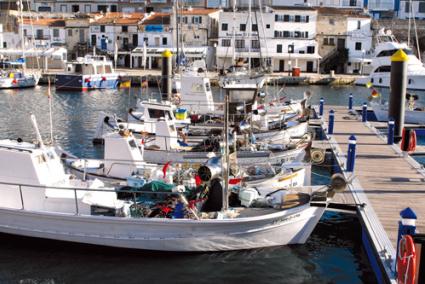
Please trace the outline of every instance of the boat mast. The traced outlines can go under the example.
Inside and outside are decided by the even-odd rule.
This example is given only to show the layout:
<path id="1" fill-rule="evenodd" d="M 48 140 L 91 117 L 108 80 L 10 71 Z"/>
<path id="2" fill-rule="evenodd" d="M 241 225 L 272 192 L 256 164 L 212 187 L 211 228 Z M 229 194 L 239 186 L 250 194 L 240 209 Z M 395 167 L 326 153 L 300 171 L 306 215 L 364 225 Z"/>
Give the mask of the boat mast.
<path id="1" fill-rule="evenodd" d="M 21 44 L 22 54 L 22 58 L 25 59 L 25 50 L 24 33 L 24 29 L 23 12 L 23 4 L 22 0 L 19 0 L 18 5 L 19 3 L 19 8 L 21 24 Z M 25 67 L 25 63 L 24 61 L 23 67 Z M 34 38 L 34 33 L 33 36 L 32 34 L 33 38 Z"/>
<path id="2" fill-rule="evenodd" d="M 408 40 L 407 44 L 410 48 L 410 41 L 411 25 L 412 9 L 412 4 L 411 0 L 409 0 L 408 5 L 409 5 L 409 9 L 408 24 Z"/>
<path id="3" fill-rule="evenodd" d="M 232 65 L 236 63 L 236 48 L 235 44 L 236 40 L 235 41 L 236 34 L 235 30 L 236 14 L 236 0 L 233 0 L 233 29 L 232 34 L 233 32 L 232 39 L 233 52 L 232 57 Z"/>
<path id="4" fill-rule="evenodd" d="M 223 178 L 223 180 L 224 184 L 222 197 L 223 201 L 222 210 L 223 212 L 228 210 L 229 204 L 228 200 L 229 182 L 229 143 L 228 139 L 229 135 L 228 129 L 229 117 L 229 90 L 225 90 L 224 101 L 224 148 L 222 160 L 224 161 L 223 166 L 224 173 Z"/>
<path id="5" fill-rule="evenodd" d="M 179 21 L 181 22 L 182 20 L 182 18 L 179 19 L 179 15 L 178 13 L 179 9 L 178 7 L 179 1 L 177 0 L 175 2 L 175 19 L 176 39 L 176 65 L 177 73 L 180 73 L 179 54 Z"/>
<path id="6" fill-rule="evenodd" d="M 248 0 L 248 70 L 251 71 L 251 42 L 252 26 L 251 9 L 251 0 Z M 258 26 L 257 27 L 258 29 Z"/>

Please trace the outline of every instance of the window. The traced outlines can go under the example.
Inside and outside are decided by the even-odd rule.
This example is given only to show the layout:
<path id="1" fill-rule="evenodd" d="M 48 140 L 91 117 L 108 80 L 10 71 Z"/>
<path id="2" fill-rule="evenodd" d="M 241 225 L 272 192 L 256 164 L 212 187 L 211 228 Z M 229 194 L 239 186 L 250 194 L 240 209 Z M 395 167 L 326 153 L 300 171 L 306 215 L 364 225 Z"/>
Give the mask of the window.
<path id="1" fill-rule="evenodd" d="M 256 31 L 254 32 L 258 31 L 258 25 L 256 24 L 252 24 L 252 30 L 253 32 Z"/>
<path id="2" fill-rule="evenodd" d="M 305 16 L 305 22 L 308 23 L 309 23 L 309 16 L 307 16 L 309 15 Z"/>
<path id="3" fill-rule="evenodd" d="M 245 48 L 245 40 L 236 40 L 235 43 L 236 48 Z"/>
<path id="4" fill-rule="evenodd" d="M 419 5 L 418 12 L 421 13 L 425 13 L 425 2 L 421 1 L 420 3 L 419 1 Z"/>
<path id="5" fill-rule="evenodd" d="M 260 49 L 260 41 L 258 40 L 252 40 L 251 43 L 251 48 L 254 49 Z"/>
<path id="6" fill-rule="evenodd" d="M 27 30 L 25 28 L 23 31 L 24 36 L 27 36 Z"/>
<path id="7" fill-rule="evenodd" d="M 192 19 L 192 23 L 195 24 L 201 24 L 202 22 L 202 17 L 200 16 L 194 16 Z"/>
<path id="8" fill-rule="evenodd" d="M 36 38 L 39 39 L 43 39 L 43 30 L 38 29 L 36 32 Z"/>
<path id="9" fill-rule="evenodd" d="M 307 53 L 310 54 L 314 54 L 315 52 L 315 46 L 307 46 Z"/>
<path id="10" fill-rule="evenodd" d="M 109 8 L 105 5 L 98 5 L 97 8 L 98 8 L 98 12 L 101 12 L 106 13 L 108 9 Z"/>
<path id="11" fill-rule="evenodd" d="M 100 32 L 104 33 L 105 31 L 105 27 L 106 26 L 102 25 L 100 27 Z"/>
<path id="12" fill-rule="evenodd" d="M 288 15 L 284 15 L 283 20 L 285 22 L 289 22 L 290 20 L 290 16 Z"/>
<path id="13" fill-rule="evenodd" d="M 270 24 L 266 24 L 266 28 L 269 29 L 270 29 Z"/>
<path id="14" fill-rule="evenodd" d="M 222 46 L 225 47 L 230 47 L 231 45 L 231 40 L 229 39 L 222 39 Z"/>
<path id="15" fill-rule="evenodd" d="M 387 73 L 391 72 L 391 66 L 389 65 L 384 65 L 379 67 L 373 72 L 377 73 L 381 72 L 382 73 Z"/>
<path id="16" fill-rule="evenodd" d="M 246 24 L 240 24 L 240 31 L 246 31 Z"/>
<path id="17" fill-rule="evenodd" d="M 162 45 L 167 45 L 167 37 L 163 37 L 162 40 Z"/>
<path id="18" fill-rule="evenodd" d="M 68 32 L 68 36 L 72 36 L 72 29 L 69 29 Z"/>
<path id="19" fill-rule="evenodd" d="M 86 13 L 91 13 L 91 5 L 86 5 L 84 6 L 85 12 Z"/>
<path id="20" fill-rule="evenodd" d="M 408 13 L 410 12 L 410 2 L 405 2 L 405 12 Z"/>
<path id="21" fill-rule="evenodd" d="M 79 5 L 72 5 L 72 12 L 75 13 L 79 12 Z"/>
<path id="22" fill-rule="evenodd" d="M 290 45 L 288 45 L 288 53 L 294 53 L 294 45 L 292 44 Z"/>
<path id="23" fill-rule="evenodd" d="M 3 42 L 3 48 L 7 48 L 7 42 Z"/>
<path id="24" fill-rule="evenodd" d="M 384 50 L 380 52 L 377 56 L 377 57 L 381 57 L 392 56 L 397 50 L 398 49 L 393 49 L 391 50 Z M 413 53 L 411 49 L 403 49 L 404 52 L 408 55 L 412 55 Z"/>
<path id="25" fill-rule="evenodd" d="M 53 29 L 53 37 L 57 38 L 58 36 L 59 38 L 59 29 Z"/>
<path id="26" fill-rule="evenodd" d="M 277 47 L 276 52 L 278 53 L 282 53 L 282 44 L 278 44 Z"/>
<path id="27" fill-rule="evenodd" d="M 329 45 L 329 39 L 327 38 L 323 38 L 323 45 Z"/>
<path id="28" fill-rule="evenodd" d="M 355 45 L 355 50 L 361 50 L 362 48 L 362 43 L 360 42 L 356 42 Z"/>
<path id="29" fill-rule="evenodd" d="M 333 38 L 329 38 L 329 45 L 335 46 L 335 39 Z"/>
<path id="30" fill-rule="evenodd" d="M 335 20 L 333 19 L 329 19 L 329 24 L 331 25 L 335 25 Z"/>
<path id="31" fill-rule="evenodd" d="M 295 22 L 301 22 L 301 16 L 299 15 L 295 15 Z"/>
<path id="32" fill-rule="evenodd" d="M 122 26 L 122 32 L 128 32 L 128 26 Z"/>
<path id="33" fill-rule="evenodd" d="M 222 31 L 227 31 L 228 29 L 228 24 L 226 23 L 222 23 L 221 28 L 222 26 Z"/>
<path id="34" fill-rule="evenodd" d="M 357 21 L 357 29 L 360 30 L 361 28 L 361 21 Z"/>

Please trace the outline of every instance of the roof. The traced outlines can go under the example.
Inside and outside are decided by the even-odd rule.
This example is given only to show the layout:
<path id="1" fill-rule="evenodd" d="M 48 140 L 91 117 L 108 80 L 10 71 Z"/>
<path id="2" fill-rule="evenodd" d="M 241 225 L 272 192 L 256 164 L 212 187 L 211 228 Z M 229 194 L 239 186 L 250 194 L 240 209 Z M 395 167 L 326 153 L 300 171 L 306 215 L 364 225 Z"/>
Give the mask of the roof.
<path id="1" fill-rule="evenodd" d="M 133 13 L 111 12 L 107 12 L 109 13 L 101 14 L 94 14 L 95 18 L 92 24 L 97 25 L 109 25 L 107 24 L 116 25 L 136 25 L 144 18 L 145 14 L 143 13 Z"/>
<path id="2" fill-rule="evenodd" d="M 64 27 L 65 25 L 65 21 L 64 19 L 50 18 L 41 18 L 37 19 L 29 18 L 23 18 L 23 24 L 26 25 L 46 26 L 59 27 Z"/>
<path id="3" fill-rule="evenodd" d="M 150 15 L 142 21 L 142 25 L 170 25 L 171 21 L 170 17 L 171 18 L 169 13 L 155 13 L 151 15 Z"/>
<path id="4" fill-rule="evenodd" d="M 207 9 L 197 8 L 193 8 L 191 9 L 186 9 L 182 11 L 179 11 L 179 14 L 186 15 L 208 15 L 212 13 L 214 13 L 220 11 L 220 9 Z"/>
<path id="5" fill-rule="evenodd" d="M 370 15 L 366 14 L 364 10 L 362 9 L 342 8 L 323 7 L 319 7 L 315 9 L 317 9 L 319 16 L 335 15 L 342 16 L 350 16 L 362 18 L 370 18 Z"/>

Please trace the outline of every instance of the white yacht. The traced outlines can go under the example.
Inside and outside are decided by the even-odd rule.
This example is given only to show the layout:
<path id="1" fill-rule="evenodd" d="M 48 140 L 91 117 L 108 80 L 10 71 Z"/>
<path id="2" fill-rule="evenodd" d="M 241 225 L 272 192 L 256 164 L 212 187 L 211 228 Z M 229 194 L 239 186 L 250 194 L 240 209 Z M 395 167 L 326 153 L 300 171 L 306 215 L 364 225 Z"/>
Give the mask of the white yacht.
<path id="1" fill-rule="evenodd" d="M 391 57 L 397 50 L 401 49 L 408 55 L 407 68 L 407 89 L 412 90 L 425 90 L 425 69 L 424 65 L 414 54 L 411 48 L 405 43 L 398 42 L 394 36 L 390 32 L 385 33 L 381 32 L 377 37 L 377 44 L 374 51 L 372 59 L 372 72 L 367 76 L 362 77 L 355 81 L 357 85 L 366 85 L 370 83 L 376 87 L 390 87 L 391 69 Z"/>
<path id="2" fill-rule="evenodd" d="M 23 62 L 15 61 L 17 62 L 2 62 L 2 67 L 0 75 L 0 89 L 11 89 L 30 88 L 36 86 L 38 83 L 40 76 L 37 74 L 30 73 L 25 70 Z"/>

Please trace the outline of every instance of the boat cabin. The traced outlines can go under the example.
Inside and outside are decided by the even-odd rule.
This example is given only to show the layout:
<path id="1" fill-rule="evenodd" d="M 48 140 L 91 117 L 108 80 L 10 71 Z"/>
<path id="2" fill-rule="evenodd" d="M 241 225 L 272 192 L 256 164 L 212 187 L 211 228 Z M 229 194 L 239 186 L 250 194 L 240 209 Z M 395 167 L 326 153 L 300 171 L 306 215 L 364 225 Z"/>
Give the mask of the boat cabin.
<path id="1" fill-rule="evenodd" d="M 114 73 L 113 65 L 111 61 L 104 56 L 95 56 L 87 55 L 84 57 L 78 57 L 77 60 L 67 64 L 67 72 L 70 73 L 82 75 L 88 75 L 107 74 Z"/>

